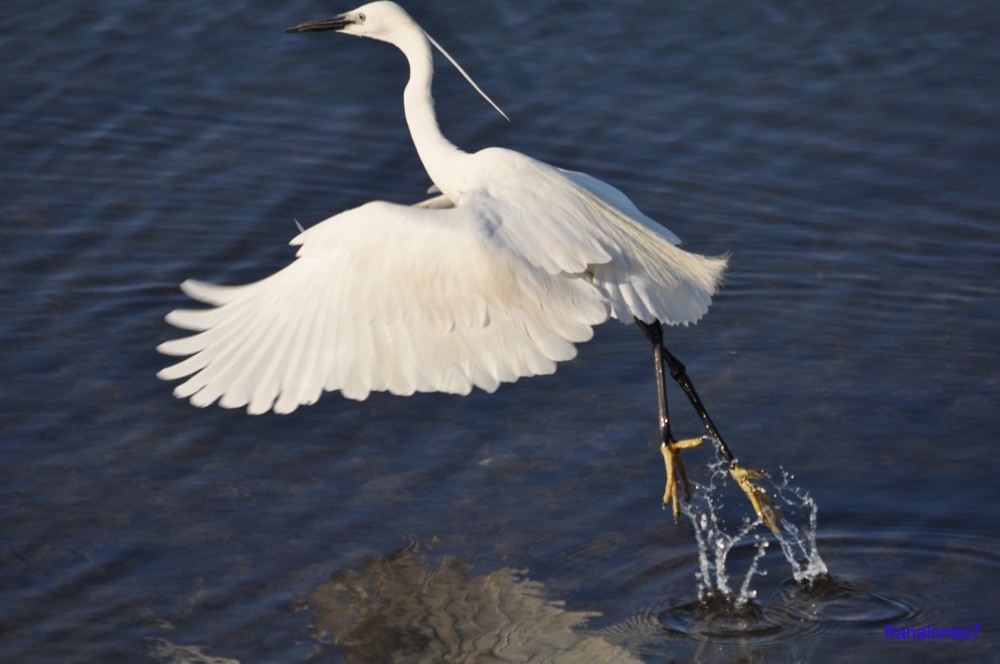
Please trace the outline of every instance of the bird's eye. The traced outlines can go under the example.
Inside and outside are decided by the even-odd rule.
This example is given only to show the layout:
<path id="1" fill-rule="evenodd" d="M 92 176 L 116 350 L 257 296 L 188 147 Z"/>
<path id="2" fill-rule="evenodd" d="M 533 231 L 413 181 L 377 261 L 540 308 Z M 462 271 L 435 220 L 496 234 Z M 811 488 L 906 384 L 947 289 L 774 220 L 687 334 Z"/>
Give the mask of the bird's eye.
<path id="1" fill-rule="evenodd" d="M 364 13 L 359 13 L 357 17 L 359 22 L 363 23 L 365 21 L 365 17 L 366 18 Z"/>

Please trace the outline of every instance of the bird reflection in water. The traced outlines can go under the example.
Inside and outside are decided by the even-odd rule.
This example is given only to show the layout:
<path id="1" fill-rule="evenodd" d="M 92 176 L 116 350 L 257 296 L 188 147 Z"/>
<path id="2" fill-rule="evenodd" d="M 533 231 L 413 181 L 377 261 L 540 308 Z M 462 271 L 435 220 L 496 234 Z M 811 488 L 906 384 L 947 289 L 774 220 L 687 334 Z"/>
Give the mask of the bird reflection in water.
<path id="1" fill-rule="evenodd" d="M 546 599 L 543 584 L 526 578 L 522 572 L 506 568 L 475 576 L 466 565 L 453 558 L 443 558 L 439 567 L 430 566 L 419 556 L 406 549 L 386 557 L 368 557 L 359 568 L 339 572 L 302 601 L 311 616 L 317 641 L 341 647 L 348 662 L 488 662 L 544 661 L 562 663 L 609 662 L 641 662 L 622 647 L 582 629 L 587 620 L 600 613 L 567 610 L 562 602 Z"/>

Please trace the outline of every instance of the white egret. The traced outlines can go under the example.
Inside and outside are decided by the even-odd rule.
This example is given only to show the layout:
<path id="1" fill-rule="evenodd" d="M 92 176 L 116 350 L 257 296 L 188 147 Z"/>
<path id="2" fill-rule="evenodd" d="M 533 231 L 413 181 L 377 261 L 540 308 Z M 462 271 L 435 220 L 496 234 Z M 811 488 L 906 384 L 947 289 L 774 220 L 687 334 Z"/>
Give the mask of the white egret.
<path id="1" fill-rule="evenodd" d="M 339 391 L 347 398 L 363 400 L 374 390 L 406 396 L 420 391 L 467 394 L 475 387 L 490 392 L 521 377 L 553 373 L 557 363 L 575 357 L 575 344 L 591 339 L 592 327 L 611 318 L 638 323 L 654 346 L 660 409 L 660 437 L 668 478 L 664 501 L 678 505 L 678 476 L 689 491 L 678 450 L 700 444 L 701 438 L 676 442 L 670 432 L 663 367 L 666 360 L 734 469 L 739 469 L 691 387 L 681 364 L 663 348 L 661 324 L 690 324 L 704 316 L 718 288 L 727 260 L 685 252 L 674 234 L 641 213 L 621 191 L 585 174 L 559 169 L 508 149 L 490 148 L 469 155 L 444 138 L 437 124 L 431 93 L 434 45 L 489 99 L 447 53 L 397 4 L 373 2 L 348 13 L 295 26 L 286 32 L 334 31 L 386 41 L 403 51 L 411 72 L 403 97 L 406 120 L 419 157 L 440 195 L 413 207 L 377 201 L 340 213 L 302 232 L 290 243 L 299 246 L 295 262 L 261 281 L 241 286 L 217 286 L 190 280 L 181 285 L 185 293 L 213 308 L 170 312 L 168 322 L 197 334 L 160 344 L 160 353 L 188 357 L 158 373 L 163 380 L 188 377 L 173 393 L 197 406 L 247 407 L 248 413 L 289 412 L 316 401 L 323 391 Z"/>

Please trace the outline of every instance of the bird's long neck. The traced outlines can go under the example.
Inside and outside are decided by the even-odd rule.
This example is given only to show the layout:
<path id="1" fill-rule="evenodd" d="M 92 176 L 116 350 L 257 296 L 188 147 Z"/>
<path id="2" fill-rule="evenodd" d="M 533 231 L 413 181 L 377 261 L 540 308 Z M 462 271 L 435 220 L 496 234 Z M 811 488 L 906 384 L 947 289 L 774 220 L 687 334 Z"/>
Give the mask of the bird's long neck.
<path id="1" fill-rule="evenodd" d="M 404 107 L 407 123 L 418 154 L 430 178 L 439 189 L 453 201 L 463 192 L 462 175 L 460 162 L 469 155 L 455 146 L 443 136 L 437 122 L 431 90 L 433 75 L 433 56 L 429 41 L 421 29 L 417 28 L 404 44 L 397 44 L 406 56 L 410 67 L 410 77 L 404 91 Z"/>

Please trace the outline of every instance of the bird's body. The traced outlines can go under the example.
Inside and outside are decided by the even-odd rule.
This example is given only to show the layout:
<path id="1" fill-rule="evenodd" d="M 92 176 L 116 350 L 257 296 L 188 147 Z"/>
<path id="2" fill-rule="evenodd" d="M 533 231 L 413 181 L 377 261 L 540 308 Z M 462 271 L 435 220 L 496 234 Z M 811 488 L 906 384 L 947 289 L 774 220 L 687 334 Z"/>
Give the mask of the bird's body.
<path id="1" fill-rule="evenodd" d="M 388 41 L 403 50 L 412 71 L 403 95 L 406 117 L 416 149 L 440 196 L 412 207 L 376 201 L 329 218 L 296 236 L 297 258 L 290 266 L 259 282 L 230 288 L 185 281 L 184 292 L 214 308 L 173 311 L 167 320 L 197 334 L 161 344 L 160 352 L 188 357 L 158 374 L 165 379 L 191 377 L 174 391 L 197 405 L 247 406 L 250 413 L 287 412 L 316 401 L 323 391 L 340 390 L 345 397 L 364 400 L 371 391 L 468 393 L 475 386 L 490 392 L 503 382 L 554 371 L 557 362 L 575 357 L 575 344 L 590 339 L 593 326 L 612 318 L 687 325 L 704 315 L 719 284 L 726 261 L 680 250 L 676 236 L 641 213 L 622 192 L 588 175 L 559 169 L 511 150 L 492 148 L 469 154 L 452 145 L 439 131 L 430 92 L 433 69 L 429 36 L 400 8 L 392 2 L 376 2 L 344 15 L 299 26 L 292 31 L 333 30 Z"/>

